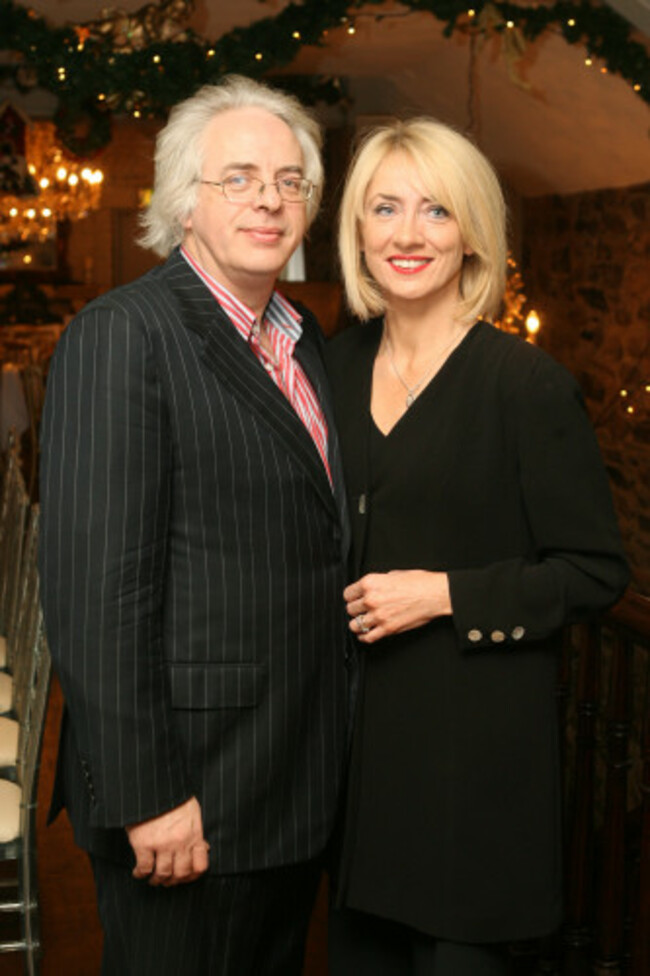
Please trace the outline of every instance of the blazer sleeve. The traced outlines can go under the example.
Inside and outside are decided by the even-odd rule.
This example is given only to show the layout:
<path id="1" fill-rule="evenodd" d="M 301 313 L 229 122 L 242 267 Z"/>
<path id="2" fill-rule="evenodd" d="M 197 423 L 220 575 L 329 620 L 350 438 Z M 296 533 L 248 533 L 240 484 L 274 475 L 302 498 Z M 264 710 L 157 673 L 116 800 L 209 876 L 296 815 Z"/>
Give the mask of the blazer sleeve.
<path id="1" fill-rule="evenodd" d="M 171 448 L 165 407 L 146 330 L 135 311 L 100 301 L 83 312 L 67 329 L 58 346 L 50 369 L 42 424 L 40 573 L 47 635 L 66 701 L 91 798 L 91 825 L 103 828 L 121 826 L 152 817 L 181 803 L 192 794 L 174 726 L 162 651 L 161 625 L 170 506 Z"/>
<path id="2" fill-rule="evenodd" d="M 496 644 L 521 644 L 545 639 L 565 625 L 613 604 L 622 593 L 630 577 L 612 504 L 608 480 L 594 432 L 587 415 L 578 386 L 569 372 L 543 354 L 519 378 L 513 395 L 505 401 L 503 424 L 514 423 L 522 504 L 532 541 L 531 551 L 524 556 L 449 572 L 454 624 L 462 647 L 492 647 Z"/>

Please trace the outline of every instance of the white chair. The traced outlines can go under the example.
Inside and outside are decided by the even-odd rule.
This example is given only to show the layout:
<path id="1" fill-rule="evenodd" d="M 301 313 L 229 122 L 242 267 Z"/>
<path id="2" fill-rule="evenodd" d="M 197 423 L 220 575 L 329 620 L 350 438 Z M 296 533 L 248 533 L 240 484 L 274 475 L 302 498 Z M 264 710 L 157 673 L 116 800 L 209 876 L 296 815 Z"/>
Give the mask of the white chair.
<path id="1" fill-rule="evenodd" d="M 31 659 L 31 666 L 27 692 L 27 704 L 20 724 L 16 772 L 16 780 L 0 779 L 0 862 L 15 862 L 15 872 L 0 883 L 0 914 L 16 914 L 20 923 L 20 936 L 15 938 L 6 938 L 0 941 L 0 953 L 24 952 L 25 972 L 30 976 L 38 974 L 41 951 L 39 921 L 39 907 L 36 853 L 36 818 L 37 792 L 42 742 L 50 683 L 51 661 L 45 638 L 41 618 Z"/>
<path id="2" fill-rule="evenodd" d="M 28 525 L 24 541 L 18 576 L 15 605 L 12 609 L 12 623 L 5 641 L 7 656 L 11 669 L 0 672 L 0 717 L 0 742 L 0 766 L 7 765 L 8 759 L 5 747 L 4 738 L 10 728 L 9 720 L 19 720 L 30 666 L 29 656 L 34 645 L 34 638 L 40 613 L 37 562 L 38 534 L 40 507 L 34 504 L 29 511 Z"/>

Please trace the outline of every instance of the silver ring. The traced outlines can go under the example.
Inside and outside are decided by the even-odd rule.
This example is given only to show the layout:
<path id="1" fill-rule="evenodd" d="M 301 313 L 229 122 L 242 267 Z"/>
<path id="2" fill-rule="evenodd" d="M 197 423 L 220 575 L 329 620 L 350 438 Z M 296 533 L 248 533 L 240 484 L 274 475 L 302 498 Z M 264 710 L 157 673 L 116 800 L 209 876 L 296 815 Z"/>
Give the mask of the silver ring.
<path id="1" fill-rule="evenodd" d="M 356 620 L 359 630 L 359 632 L 365 634 L 369 632 L 371 628 L 364 624 L 364 620 L 365 614 L 357 615 Z"/>

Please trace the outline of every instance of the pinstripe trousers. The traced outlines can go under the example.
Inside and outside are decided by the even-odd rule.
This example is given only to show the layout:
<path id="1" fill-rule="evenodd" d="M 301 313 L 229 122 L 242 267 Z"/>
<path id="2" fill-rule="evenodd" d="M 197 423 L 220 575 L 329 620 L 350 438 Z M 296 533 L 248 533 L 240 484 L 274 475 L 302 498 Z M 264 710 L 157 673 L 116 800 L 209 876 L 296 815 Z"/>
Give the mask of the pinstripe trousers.
<path id="1" fill-rule="evenodd" d="M 129 867 L 90 855 L 97 888 L 99 912 L 105 935 L 101 976 L 298 976 L 302 973 L 306 935 L 322 869 L 322 858 L 297 865 L 238 875 L 205 875 L 195 882 L 166 888 L 152 886 L 132 878 Z"/>

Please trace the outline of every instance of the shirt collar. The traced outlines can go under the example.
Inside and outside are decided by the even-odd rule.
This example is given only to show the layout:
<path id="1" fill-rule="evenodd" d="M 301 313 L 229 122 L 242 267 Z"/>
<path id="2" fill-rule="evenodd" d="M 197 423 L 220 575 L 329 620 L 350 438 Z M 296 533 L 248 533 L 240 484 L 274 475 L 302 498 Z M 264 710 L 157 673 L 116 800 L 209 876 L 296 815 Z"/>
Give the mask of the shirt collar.
<path id="1" fill-rule="evenodd" d="M 180 253 L 224 309 L 242 337 L 248 342 L 256 322 L 256 317 L 252 309 L 239 299 L 228 289 L 214 279 L 181 244 Z M 264 312 L 264 320 L 273 328 L 277 328 L 288 338 L 292 345 L 298 342 L 302 334 L 302 317 L 297 311 L 278 291 L 274 290 Z"/>

